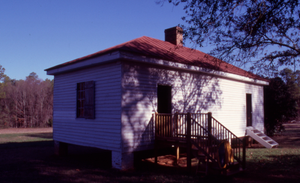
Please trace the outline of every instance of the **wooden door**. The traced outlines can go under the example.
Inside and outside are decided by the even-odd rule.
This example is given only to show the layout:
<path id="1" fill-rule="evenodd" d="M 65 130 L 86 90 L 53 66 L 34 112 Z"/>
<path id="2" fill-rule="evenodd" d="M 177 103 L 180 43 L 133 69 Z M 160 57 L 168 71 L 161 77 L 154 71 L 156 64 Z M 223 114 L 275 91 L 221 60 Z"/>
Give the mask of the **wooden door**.
<path id="1" fill-rule="evenodd" d="M 246 118 L 247 118 L 246 122 L 247 122 L 246 126 L 252 126 L 252 95 L 250 94 L 246 94 Z"/>

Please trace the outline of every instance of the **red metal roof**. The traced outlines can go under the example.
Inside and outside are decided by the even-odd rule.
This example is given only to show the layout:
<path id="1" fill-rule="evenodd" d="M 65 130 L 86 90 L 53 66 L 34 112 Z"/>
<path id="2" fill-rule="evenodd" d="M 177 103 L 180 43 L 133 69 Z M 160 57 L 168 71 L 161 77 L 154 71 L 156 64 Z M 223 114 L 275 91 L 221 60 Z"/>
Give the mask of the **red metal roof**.
<path id="1" fill-rule="evenodd" d="M 120 50 L 130 52 L 137 54 L 159 59 L 197 66 L 201 67 L 230 73 L 248 77 L 256 79 L 268 81 L 267 79 L 264 79 L 254 74 L 232 65 L 228 63 L 211 56 L 200 51 L 182 46 L 177 46 L 171 43 L 148 37 L 144 36 L 115 46 L 92 54 L 58 65 L 45 70 L 49 70 L 58 68 L 99 56 L 113 51 Z"/>

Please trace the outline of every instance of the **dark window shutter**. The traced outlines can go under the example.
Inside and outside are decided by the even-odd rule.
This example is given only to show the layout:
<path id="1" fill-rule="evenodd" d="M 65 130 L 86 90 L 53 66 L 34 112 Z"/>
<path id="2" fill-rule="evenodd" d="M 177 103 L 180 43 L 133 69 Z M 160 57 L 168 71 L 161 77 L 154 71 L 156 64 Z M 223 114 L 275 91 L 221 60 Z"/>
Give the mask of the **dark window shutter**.
<path id="1" fill-rule="evenodd" d="M 84 112 L 84 117 L 87 119 L 95 119 L 95 82 L 93 81 L 87 81 L 89 82 L 85 82 L 85 95 Z"/>

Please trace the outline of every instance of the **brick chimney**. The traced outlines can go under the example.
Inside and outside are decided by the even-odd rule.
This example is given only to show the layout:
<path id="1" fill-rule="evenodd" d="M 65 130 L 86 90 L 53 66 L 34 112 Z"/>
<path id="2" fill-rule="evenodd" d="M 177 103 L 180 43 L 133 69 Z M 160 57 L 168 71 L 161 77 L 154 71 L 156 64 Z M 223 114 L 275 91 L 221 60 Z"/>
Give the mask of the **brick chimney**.
<path id="1" fill-rule="evenodd" d="M 183 29 L 181 27 L 175 26 L 177 27 L 168 28 L 170 29 L 165 29 L 165 41 L 166 41 L 178 46 L 183 46 Z"/>

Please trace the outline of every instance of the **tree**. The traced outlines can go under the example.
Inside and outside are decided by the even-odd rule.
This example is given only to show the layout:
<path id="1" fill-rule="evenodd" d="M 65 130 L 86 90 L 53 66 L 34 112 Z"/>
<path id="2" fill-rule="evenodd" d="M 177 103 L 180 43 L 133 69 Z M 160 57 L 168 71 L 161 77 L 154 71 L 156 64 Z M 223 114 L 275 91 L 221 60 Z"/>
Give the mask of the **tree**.
<path id="1" fill-rule="evenodd" d="M 260 72 L 265 71 L 270 73 L 270 71 L 276 72 L 281 65 L 292 66 L 299 65 L 300 45 L 299 41 L 300 33 L 300 23 L 299 19 L 300 13 L 300 6 L 298 0 L 167 0 L 175 5 L 184 4 L 184 9 L 187 15 L 182 18 L 188 25 L 183 27 L 185 36 L 201 47 L 209 45 L 214 48 L 210 54 L 230 63 L 240 66 L 251 63 L 251 72 Z"/>
<path id="2" fill-rule="evenodd" d="M 0 98 L 5 98 L 5 94 L 3 90 L 4 84 L 3 82 L 7 76 L 4 74 L 5 70 L 2 66 L 1 64 L 0 66 Z"/>
<path id="3" fill-rule="evenodd" d="M 52 126 L 53 90 L 54 80 L 47 79 L 43 81 L 44 80 L 39 79 L 37 74 L 33 72 L 28 75 L 25 80 L 15 80 L 10 78 L 4 74 L 5 69 L 0 65 L 0 128 L 11 127 L 39 127 Z"/>
<path id="4" fill-rule="evenodd" d="M 38 78 L 38 77 L 35 73 L 31 73 L 30 75 L 26 77 L 26 80 L 11 80 L 7 77 L 4 81 L 4 90 L 6 97 L 0 100 L 0 126 L 13 127 L 43 127 L 51 125 L 52 118 L 52 114 L 53 84 L 53 80 L 51 81 L 47 79 L 44 81 Z"/>
<path id="5" fill-rule="evenodd" d="M 29 79 L 34 80 L 39 80 L 38 77 L 38 76 L 35 72 L 31 72 L 29 75 L 29 76 L 26 77 L 26 80 L 31 80 Z"/>
<path id="6" fill-rule="evenodd" d="M 287 91 L 291 96 L 292 99 L 296 101 L 296 110 L 298 111 L 297 113 L 297 117 L 299 116 L 300 112 L 300 71 L 298 70 L 294 72 L 291 70 L 287 68 L 286 68 L 281 71 L 280 70 L 280 75 L 282 79 L 285 83 L 287 87 Z"/>
<path id="7" fill-rule="evenodd" d="M 298 116 L 297 107 L 297 99 L 291 94 L 293 93 L 291 89 L 281 78 L 277 77 L 276 78 L 270 79 L 270 83 L 269 86 L 265 86 L 264 88 L 264 92 L 265 114 L 265 123 L 266 131 L 268 135 L 272 135 L 276 130 L 278 127 L 282 126 L 282 122 L 283 123 L 296 118 Z"/>
<path id="8" fill-rule="evenodd" d="M 5 73 L 4 75 L 5 70 L 2 66 L 1 64 L 0 66 L 0 80 L 1 82 L 4 77 L 5 79 Z"/>
<path id="9" fill-rule="evenodd" d="M 0 127 L 4 127 L 8 125 L 9 118 L 8 109 L 7 109 L 5 104 L 6 96 L 5 89 L 4 91 L 5 85 L 5 81 L 9 78 L 4 74 L 5 70 L 0 64 Z"/>

